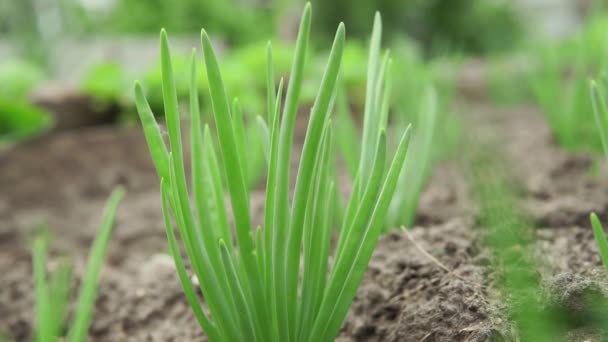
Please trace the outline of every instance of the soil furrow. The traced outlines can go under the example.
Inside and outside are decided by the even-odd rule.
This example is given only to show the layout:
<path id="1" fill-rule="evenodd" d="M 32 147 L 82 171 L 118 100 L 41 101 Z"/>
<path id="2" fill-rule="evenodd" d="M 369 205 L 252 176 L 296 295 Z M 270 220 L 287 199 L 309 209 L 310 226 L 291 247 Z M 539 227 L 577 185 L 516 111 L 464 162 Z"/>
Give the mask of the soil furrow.
<path id="1" fill-rule="evenodd" d="M 0 177 L 4 196 L 0 203 L 1 248 L 0 253 L 0 289 L 0 311 L 0 331 L 16 341 L 30 341 L 33 327 L 33 290 L 29 242 L 39 223 L 46 222 L 54 237 L 52 256 L 66 254 L 74 260 L 77 275 L 82 274 L 90 243 L 96 231 L 104 202 L 114 185 L 124 184 L 128 192 L 119 210 L 113 239 L 110 244 L 107 261 L 102 272 L 98 299 L 90 334 L 90 341 L 202 341 L 206 339 L 191 313 L 174 270 L 171 257 L 167 256 L 157 182 L 141 132 L 135 129 L 107 128 L 91 129 L 76 133 L 63 133 L 0 152 L 4 177 Z M 416 226 L 409 234 L 417 244 L 452 271 L 447 272 L 416 248 L 408 234 L 396 230 L 382 237 L 339 337 L 340 341 L 482 341 L 508 339 L 508 323 L 496 291 L 492 285 L 487 251 L 480 244 L 466 178 L 456 162 L 445 162 L 435 167 L 432 179 L 422 195 Z M 263 211 L 263 192 L 252 193 L 252 210 L 258 217 Z"/>
<path id="2" fill-rule="evenodd" d="M 529 251 L 536 261 L 540 277 L 538 293 L 542 311 L 557 313 L 561 330 L 560 338 L 564 341 L 602 340 L 607 332 L 602 330 L 601 315 L 597 315 L 595 303 L 605 307 L 608 302 L 608 280 L 602 267 L 590 227 L 589 213 L 594 210 L 605 220 L 608 213 L 608 184 L 607 179 L 608 169 L 601 155 L 594 156 L 588 153 L 565 151 L 556 144 L 541 112 L 531 107 L 498 109 L 489 105 L 479 103 L 471 106 L 471 122 L 476 122 L 479 132 L 498 146 L 499 158 L 504 157 L 504 163 L 516 182 L 515 186 L 518 196 L 518 201 L 530 219 L 534 243 L 528 246 Z"/>

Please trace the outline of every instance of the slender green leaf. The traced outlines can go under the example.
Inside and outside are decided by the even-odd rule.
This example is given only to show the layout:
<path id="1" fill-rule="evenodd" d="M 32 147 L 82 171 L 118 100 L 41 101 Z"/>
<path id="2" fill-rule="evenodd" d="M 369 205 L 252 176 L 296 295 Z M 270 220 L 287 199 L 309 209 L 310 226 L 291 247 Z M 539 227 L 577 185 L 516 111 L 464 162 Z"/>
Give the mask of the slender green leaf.
<path id="1" fill-rule="evenodd" d="M 162 138 L 159 127 L 156 121 L 148 103 L 144 95 L 141 85 L 136 80 L 135 85 L 135 101 L 139 115 L 148 145 L 151 156 L 156 169 L 160 177 L 167 179 L 169 178 L 168 154 L 166 146 Z"/>
<path id="2" fill-rule="evenodd" d="M 262 288 L 262 283 L 256 260 L 253 256 L 254 252 L 253 234 L 249 208 L 249 197 L 243 173 L 242 163 L 234 131 L 229 107 L 218 62 L 207 34 L 203 29 L 201 36 L 213 111 L 221 150 L 224 162 L 223 169 L 226 175 L 232 206 L 238 244 L 242 263 L 248 279 L 241 279 L 241 282 L 246 282 L 251 285 L 244 288 L 246 297 L 253 299 L 256 303 L 255 308 L 257 312 L 258 324 L 269 320 L 265 307 L 265 293 Z M 265 330 L 261 332 L 264 340 L 269 336 L 269 331 Z"/>
<path id="3" fill-rule="evenodd" d="M 262 143 L 262 146 L 266 163 L 267 169 L 270 165 L 270 134 L 268 126 L 264 120 L 261 116 L 257 116 L 256 121 L 258 129 Z"/>
<path id="4" fill-rule="evenodd" d="M 267 70 L 266 75 L 267 97 L 267 119 L 270 124 L 274 121 L 275 108 L 276 98 L 275 91 L 275 87 L 274 68 L 272 54 L 272 45 L 270 40 L 267 45 Z"/>
<path id="5" fill-rule="evenodd" d="M 67 261 L 62 261 L 59 265 L 58 269 L 52 274 L 49 288 L 50 298 L 50 317 L 53 317 L 52 336 L 61 336 L 65 321 L 67 305 L 70 293 L 71 267 Z"/>
<path id="6" fill-rule="evenodd" d="M 246 300 L 245 295 L 236 270 L 224 241 L 220 239 L 219 243 L 223 265 L 226 268 L 229 281 L 228 282 L 230 286 L 230 291 L 226 294 L 232 296 L 235 303 L 236 303 L 239 323 L 241 330 L 241 340 L 253 341 L 257 341 L 259 337 L 257 336 L 254 322 L 253 313 Z M 261 333 L 261 331 L 257 329 L 257 333 Z"/>
<path id="7" fill-rule="evenodd" d="M 380 53 L 380 48 L 382 29 L 380 14 L 376 13 L 373 26 L 368 61 L 367 79 L 366 90 L 366 98 L 364 111 L 363 132 L 361 156 L 359 163 L 359 182 L 368 182 L 371 171 L 371 166 L 373 162 L 373 152 L 375 149 L 374 144 L 378 141 L 373 137 L 378 133 L 371 129 L 374 118 L 377 99 L 374 97 L 380 66 L 378 61 Z M 364 191 L 361 187 L 359 191 Z"/>
<path id="8" fill-rule="evenodd" d="M 36 334 L 38 342 L 51 342 L 57 337 L 53 335 L 53 319 L 55 318 L 50 315 L 51 311 L 48 285 L 46 273 L 46 249 L 47 249 L 45 237 L 40 236 L 34 241 L 33 258 L 34 277 L 36 298 L 36 307 L 37 329 Z"/>
<path id="9" fill-rule="evenodd" d="M 121 187 L 113 191 L 106 205 L 103 216 L 99 232 L 93 243 L 89 257 L 85 275 L 81 286 L 73 321 L 68 340 L 74 342 L 85 341 L 95 303 L 96 291 L 98 284 L 98 278 L 112 231 L 114 220 L 119 203 L 124 195 L 124 191 Z"/>
<path id="10" fill-rule="evenodd" d="M 220 337 L 215 326 L 210 320 L 204 312 L 199 302 L 186 270 L 173 229 L 168 208 L 167 209 L 168 197 L 168 191 L 163 180 L 161 180 L 161 188 L 162 208 L 169 245 L 175 262 L 176 268 L 186 296 L 189 303 L 199 323 L 206 333 L 212 342 L 221 341 Z"/>
<path id="11" fill-rule="evenodd" d="M 353 121 L 352 115 L 346 95 L 346 90 L 343 88 L 338 91 L 337 98 L 337 112 L 336 125 L 341 128 L 335 131 L 335 135 L 336 143 L 344 160 L 347 171 L 353 177 L 356 175 L 358 166 L 358 159 L 361 152 L 361 147 L 359 143 L 357 143 L 361 138 L 357 135 L 358 131 Z"/>
<path id="12" fill-rule="evenodd" d="M 288 307 L 296 299 L 287 297 L 294 292 L 287 278 L 286 267 L 288 267 L 287 256 L 288 241 L 289 213 L 289 185 L 292 143 L 295 120 L 301 89 L 306 54 L 310 32 L 311 10 L 309 2 L 305 7 L 300 24 L 298 36 L 296 43 L 295 56 L 291 70 L 279 133 L 278 156 L 276 175 L 276 183 L 273 187 L 275 192 L 273 209 L 274 213 L 273 226 L 281 228 L 273 230 L 272 258 L 274 262 L 272 275 L 275 292 L 273 301 L 278 319 L 279 337 L 280 341 L 289 341 L 295 337 L 295 307 Z"/>

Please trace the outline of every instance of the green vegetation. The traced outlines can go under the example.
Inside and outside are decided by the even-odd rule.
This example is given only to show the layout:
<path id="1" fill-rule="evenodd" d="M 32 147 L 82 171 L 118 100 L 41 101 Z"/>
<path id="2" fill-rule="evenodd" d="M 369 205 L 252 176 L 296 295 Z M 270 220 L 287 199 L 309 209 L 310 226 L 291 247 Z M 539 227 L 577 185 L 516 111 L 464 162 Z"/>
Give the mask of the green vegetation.
<path id="1" fill-rule="evenodd" d="M 480 206 L 479 218 L 480 226 L 484 228 L 484 243 L 492 254 L 490 267 L 497 271 L 496 285 L 509 305 L 509 314 L 522 341 L 532 341 L 547 342 L 559 340 L 563 333 L 562 328 L 568 326 L 565 315 L 560 315 L 561 312 L 549 310 L 539 294 L 541 284 L 538 274 L 538 266 L 530 252 L 530 248 L 534 242 L 534 226 L 532 221 L 517 203 L 517 184 L 497 156 L 497 151 L 493 143 L 476 141 L 474 138 L 467 141 L 467 165 L 470 169 L 471 182 L 474 193 Z"/>
<path id="2" fill-rule="evenodd" d="M 85 75 L 81 84 L 82 90 L 86 93 L 91 95 L 98 101 L 103 103 L 122 102 L 121 98 L 123 98 L 129 82 L 122 66 L 116 63 L 105 62 L 107 63 L 99 63 L 92 66 Z"/>
<path id="3" fill-rule="evenodd" d="M 26 140 L 39 135 L 47 131 L 52 126 L 52 120 L 50 114 L 24 102 L 18 101 L 10 101 L 0 98 L 0 146 L 4 143 L 9 143 Z"/>
<path id="4" fill-rule="evenodd" d="M 540 49 L 536 63 L 537 70 L 531 77 L 531 84 L 536 99 L 544 113 L 559 144 L 563 147 L 570 150 L 582 150 L 600 152 L 602 147 L 600 139 L 595 132 L 595 126 L 593 118 L 593 109 L 588 97 L 588 81 L 589 75 L 597 74 L 599 70 L 603 70 L 608 56 L 608 41 L 605 37 L 607 33 L 607 16 L 597 16 L 591 20 L 587 27 L 572 39 L 562 42 L 555 46 L 545 46 Z"/>
<path id="5" fill-rule="evenodd" d="M 0 99 L 21 100 L 25 100 L 34 87 L 44 80 L 46 74 L 37 65 L 20 60 L 10 60 L 0 63 L 0 83 L 2 86 L 0 89 Z"/>
<path id="6" fill-rule="evenodd" d="M 605 233 L 604 228 L 595 213 L 591 213 L 591 219 L 592 227 L 594 234 L 598 247 L 600 253 L 601 259 L 607 271 L 608 271 L 608 239 Z"/>
<path id="7" fill-rule="evenodd" d="M 591 93 L 591 100 L 595 115 L 595 122 L 597 126 L 606 157 L 608 157 L 608 108 L 605 96 L 606 90 L 606 86 L 605 82 L 600 82 L 599 84 L 595 81 L 591 81 L 590 85 Z M 591 217 L 592 228 L 597 243 L 601 258 L 607 271 L 608 271 L 608 241 L 602 225 L 596 214 L 592 212 Z"/>
<path id="8" fill-rule="evenodd" d="M 0 65 L 0 98 L 0 145 L 7 143 L 12 143 L 29 139 L 39 135 L 47 131 L 52 126 L 52 119 L 49 113 L 41 109 L 35 107 L 28 103 L 29 92 L 45 78 L 45 72 L 34 64 L 19 60 L 4 61 Z"/>
<path id="9" fill-rule="evenodd" d="M 36 108 L 28 103 L 28 97 L 33 88 L 44 79 L 44 72 L 34 64 L 16 60 L 14 61 L 6 61 L 0 64 L 0 97 L 0 145 L 28 139 L 34 137 L 43 133 L 51 127 L 52 121 L 51 115 L 44 110 Z"/>
<path id="10" fill-rule="evenodd" d="M 218 62 L 206 32 L 202 33 L 204 59 L 223 165 L 234 215 L 237 245 L 233 246 L 218 168 L 209 129 L 201 125 L 197 92 L 196 61 L 194 54 L 191 60 L 191 140 L 193 211 L 189 202 L 183 162 L 183 151 L 175 85 L 166 32 L 161 31 L 161 55 L 164 99 L 170 144 L 167 150 L 139 83 L 135 88 L 137 104 L 155 166 L 161 179 L 162 200 L 168 236 L 184 291 L 202 327 L 212 341 L 252 339 L 261 341 L 280 340 L 316 341 L 333 339 L 339 330 L 365 271 L 376 243 L 406 155 L 409 133 L 405 131 L 390 167 L 386 169 L 386 136 L 380 125 L 373 133 L 376 142 L 366 154 L 371 160 L 358 176 L 342 222 L 333 265 L 329 267 L 332 198 L 335 194 L 330 169 L 332 154 L 332 128 L 330 116 L 344 45 L 344 25 L 339 26 L 311 115 L 298 171 L 293 201 L 289 206 L 289 175 L 294 124 L 301 91 L 310 30 L 311 10 L 307 4 L 301 22 L 284 107 L 282 82 L 275 95 L 273 82 L 269 82 L 267 121 L 258 120 L 269 133 L 268 145 L 269 165 L 264 226 L 253 233 L 247 188 L 244 181 L 246 171 L 240 151 L 241 134 L 228 102 Z M 203 311 L 187 274 L 171 221 L 171 212 L 176 221 L 179 233 L 194 271 L 198 278 L 213 320 Z M 269 62 L 267 80 L 272 80 L 273 68 Z M 370 112 L 370 118 L 380 116 L 379 112 Z"/>
<path id="11" fill-rule="evenodd" d="M 131 0 L 123 0 L 118 2 L 103 21 L 105 27 L 111 31 L 121 33 L 144 33 L 157 32 L 162 26 L 175 33 L 196 32 L 202 23 L 211 30 L 223 34 L 228 41 L 236 43 L 244 43 L 258 40 L 269 36 L 273 29 L 272 13 L 266 8 L 252 4 L 244 5 L 242 1 L 228 0 L 177 0 L 169 2 L 158 0 L 149 1 Z"/>
<path id="12" fill-rule="evenodd" d="M 71 342 L 78 342 L 85 341 L 93 312 L 98 284 L 98 277 L 105 255 L 108 243 L 111 236 L 114 218 L 120 201 L 124 193 L 123 189 L 117 189 L 112 192 L 105 208 L 99 232 L 92 246 L 84 278 L 80 287 L 79 296 L 70 327 L 66 334 L 66 324 L 65 320 L 70 292 L 71 274 L 71 269 L 68 263 L 64 262 L 60 264 L 53 274 L 49 277 L 46 270 L 47 250 L 47 239 L 44 235 L 37 237 L 34 242 L 33 255 L 33 261 L 36 303 L 36 333 L 35 342 L 54 342 L 65 336 L 65 340 Z"/>
<path id="13" fill-rule="evenodd" d="M 506 107 L 519 105 L 533 103 L 535 99 L 531 83 L 529 80 L 529 71 L 515 65 L 509 65 L 515 61 L 524 65 L 524 58 L 527 56 L 515 56 L 510 55 L 507 57 L 498 57 L 490 58 L 487 63 L 488 67 L 488 94 L 493 103 L 497 105 Z"/>

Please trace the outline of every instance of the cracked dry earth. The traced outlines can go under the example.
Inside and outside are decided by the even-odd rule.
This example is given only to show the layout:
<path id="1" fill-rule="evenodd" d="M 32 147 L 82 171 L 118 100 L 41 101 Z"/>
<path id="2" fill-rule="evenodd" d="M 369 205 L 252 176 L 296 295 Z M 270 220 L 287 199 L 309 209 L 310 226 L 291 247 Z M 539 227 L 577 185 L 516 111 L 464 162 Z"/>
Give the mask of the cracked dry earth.
<path id="1" fill-rule="evenodd" d="M 63 132 L 0 151 L 0 274 L 0 333 L 15 341 L 30 341 L 33 328 L 33 292 L 30 241 L 39 224 L 46 223 L 54 238 L 48 268 L 52 269 L 57 256 L 68 255 L 74 260 L 76 276 L 83 274 L 85 256 L 98 225 L 103 205 L 112 188 L 119 183 L 126 187 L 127 194 L 120 207 L 106 262 L 101 274 L 99 291 L 89 341 L 206 341 L 189 308 L 166 247 L 157 181 L 142 134 L 137 128 L 96 127 L 76 132 Z M 483 233 L 478 226 L 476 209 L 466 176 L 458 162 L 444 161 L 437 166 L 422 196 L 415 226 L 407 233 L 396 230 L 381 238 L 337 341 L 517 341 L 517 329 L 509 318 L 508 297 L 496 288 L 490 260 L 492 255 L 483 245 Z M 531 108 L 500 110 L 479 103 L 470 105 L 470 115 L 501 139 L 504 154 L 523 189 L 520 203 L 533 219 L 537 241 L 532 250 L 542 265 L 542 283 L 553 295 L 550 299 L 568 307 L 578 295 L 591 288 L 605 294 L 606 276 L 602 274 L 587 216 L 590 210 L 596 210 L 603 219 L 608 219 L 608 177 L 596 177 L 587 172 L 592 161 L 589 156 L 565 153 L 556 147 L 540 114 Z M 600 340 L 597 332 L 584 324 L 575 325 L 564 332 L 564 341 Z M 259 221 L 263 207 L 263 191 L 252 193 L 252 210 Z M 601 163 L 601 174 L 608 174 L 608 165 Z"/>

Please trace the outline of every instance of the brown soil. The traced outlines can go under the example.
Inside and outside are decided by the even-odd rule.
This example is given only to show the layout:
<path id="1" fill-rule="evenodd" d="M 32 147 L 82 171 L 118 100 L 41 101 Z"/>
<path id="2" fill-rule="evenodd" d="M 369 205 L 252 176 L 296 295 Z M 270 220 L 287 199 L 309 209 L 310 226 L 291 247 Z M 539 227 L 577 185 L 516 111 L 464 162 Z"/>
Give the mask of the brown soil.
<path id="1" fill-rule="evenodd" d="M 86 254 L 97 227 L 103 204 L 114 185 L 123 183 L 129 191 L 119 210 L 113 239 L 110 244 L 107 261 L 101 275 L 99 294 L 90 336 L 92 341 L 194 341 L 206 340 L 189 309 L 174 271 L 171 258 L 165 254 L 166 245 L 159 205 L 158 183 L 141 133 L 136 129 L 121 129 L 104 127 L 51 135 L 2 152 L 0 160 L 3 167 L 0 185 L 5 195 L 0 202 L 1 235 L 0 264 L 2 294 L 0 300 L 0 330 L 16 341 L 27 341 L 32 337 L 33 307 L 30 252 L 28 243 L 38 224 L 45 221 L 54 237 L 53 256 L 66 252 L 75 260 L 76 274 L 82 274 Z M 422 196 L 418 227 L 411 231 L 412 238 L 450 269 L 450 274 L 414 247 L 409 237 L 402 232 L 393 232 L 382 238 L 341 334 L 340 340 L 404 340 L 408 341 L 485 340 L 505 328 L 498 307 L 491 299 L 484 278 L 484 256 L 471 229 L 472 220 L 463 177 L 454 165 L 446 163 L 437 168 L 429 186 Z M 254 213 L 261 213 L 263 193 L 253 193 L 252 205 Z"/>
<path id="2" fill-rule="evenodd" d="M 14 341 L 30 341 L 33 325 L 32 271 L 29 242 L 39 223 L 47 223 L 54 237 L 50 270 L 57 255 L 68 254 L 74 260 L 77 275 L 82 274 L 90 243 L 96 232 L 104 202 L 115 184 L 124 184 L 128 192 L 120 208 L 106 263 L 100 278 L 100 288 L 90 336 L 90 341 L 206 341 L 185 300 L 170 257 L 166 253 L 166 244 L 159 202 L 158 184 L 141 131 L 134 129 L 100 127 L 73 132 L 56 133 L 0 152 L 0 186 L 3 195 L 0 200 L 0 335 L 5 334 Z M 503 296 L 495 287 L 490 253 L 482 244 L 482 232 L 477 226 L 475 208 L 466 178 L 457 163 L 445 162 L 435 168 L 433 176 L 422 197 L 415 227 L 407 234 L 396 230 L 382 237 L 338 339 L 344 341 L 508 341 L 517 339 Z M 568 154 L 556 148 L 540 115 L 532 109 L 496 110 L 484 105 L 474 105 L 469 115 L 480 118 L 477 125 L 489 124 L 488 131 L 502 139 L 505 154 L 522 186 L 522 203 L 539 227 L 534 251 L 543 266 L 541 272 L 548 299 L 573 312 L 584 312 L 569 304 L 590 289 L 602 294 L 608 281 L 602 272 L 587 218 L 590 210 L 596 210 L 602 218 L 608 219 L 607 181 L 589 174 L 590 156 Z M 599 336 L 591 325 L 573 323 L 564 340 L 596 340 Z M 257 216 L 262 211 L 263 192 L 252 193 L 252 209 Z M 447 271 L 416 247 L 415 243 L 445 266 Z M 608 172 L 608 167 L 602 162 L 601 173 Z"/>

